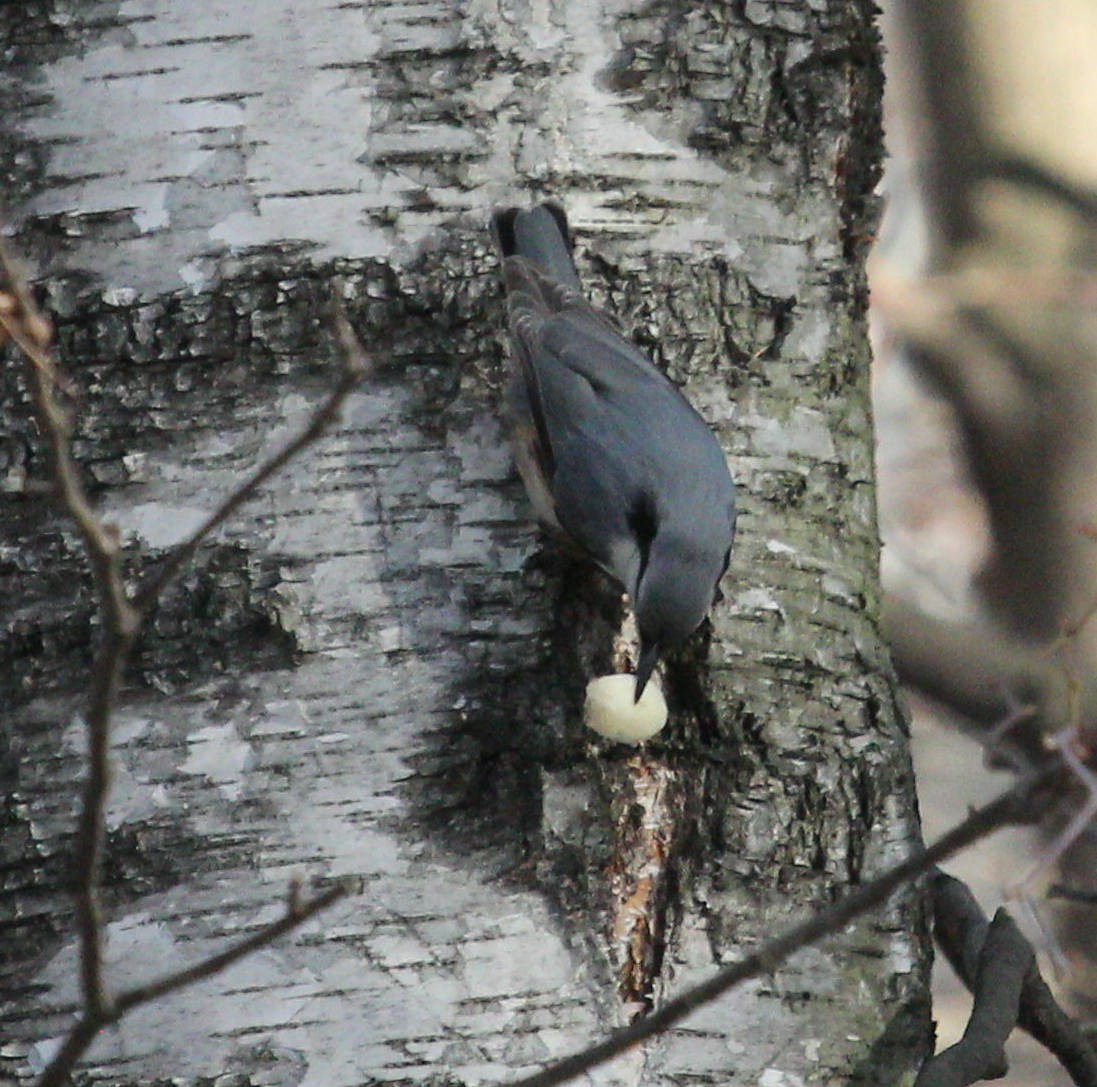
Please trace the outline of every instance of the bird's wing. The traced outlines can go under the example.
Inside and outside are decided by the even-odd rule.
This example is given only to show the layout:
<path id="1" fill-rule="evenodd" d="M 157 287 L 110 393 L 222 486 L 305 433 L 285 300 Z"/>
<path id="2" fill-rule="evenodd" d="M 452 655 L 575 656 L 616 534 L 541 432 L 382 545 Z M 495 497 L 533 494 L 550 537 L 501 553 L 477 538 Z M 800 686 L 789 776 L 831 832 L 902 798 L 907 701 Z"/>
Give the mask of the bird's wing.
<path id="1" fill-rule="evenodd" d="M 646 561 L 648 544 L 659 531 L 663 519 L 695 521 L 718 517 L 721 493 L 697 509 L 698 486 L 727 476 L 722 454 L 705 424 L 671 381 L 578 293 L 542 275 L 521 258 L 508 258 L 505 269 L 515 364 L 509 401 L 514 432 L 528 436 L 524 449 L 537 460 L 555 521 L 631 592 Z"/>
<path id="2" fill-rule="evenodd" d="M 593 413 L 602 412 L 613 406 L 599 401 L 646 402 L 680 397 L 675 388 L 639 350 L 622 337 L 610 320 L 589 305 L 580 293 L 549 278 L 521 258 L 508 258 L 505 267 L 509 317 L 515 355 L 539 438 L 554 455 L 565 433 L 571 433 Z"/>
<path id="3" fill-rule="evenodd" d="M 555 313 L 529 296 L 511 311 L 516 367 L 508 400 L 516 433 L 531 436 L 524 450 L 536 456 L 553 508 L 554 520 L 603 568 L 633 592 L 645 559 L 632 524 L 634 509 L 644 502 L 645 456 L 637 444 L 643 433 L 627 420 L 627 405 L 646 404 L 661 393 L 657 388 L 634 398 L 619 395 L 631 384 L 655 380 L 665 385 L 665 379 L 602 318 L 577 297 Z"/>
<path id="4" fill-rule="evenodd" d="M 584 301 L 563 307 L 545 322 L 541 330 L 541 342 L 544 349 L 559 361 L 598 387 L 610 390 L 636 386 L 637 382 L 665 385 L 669 383 L 665 377 L 642 352 L 622 336 L 610 321 Z"/>

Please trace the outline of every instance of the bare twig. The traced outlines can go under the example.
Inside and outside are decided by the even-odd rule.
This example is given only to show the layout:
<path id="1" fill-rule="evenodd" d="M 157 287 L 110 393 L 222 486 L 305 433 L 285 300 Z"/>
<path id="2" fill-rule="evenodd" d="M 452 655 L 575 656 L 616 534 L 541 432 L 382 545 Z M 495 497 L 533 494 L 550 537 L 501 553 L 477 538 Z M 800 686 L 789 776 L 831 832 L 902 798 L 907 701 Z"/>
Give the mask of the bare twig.
<path id="1" fill-rule="evenodd" d="M 972 988 L 974 1001 L 971 1015 L 960 1041 L 944 1050 L 922 1065 L 914 1087 L 967 1087 L 981 1080 L 1001 1078 L 1009 1071 L 1004 1050 L 1005 1041 L 1016 1025 L 1023 981 L 1034 960 L 1033 950 L 1003 909 L 999 909 L 986 931 L 986 936 L 978 953 L 978 962 Z"/>
<path id="2" fill-rule="evenodd" d="M 1043 847 L 1040 855 L 1032 866 L 1021 878 L 1013 889 L 1014 893 L 1034 882 L 1037 877 L 1062 858 L 1064 854 L 1086 831 L 1097 814 L 1097 776 L 1081 760 L 1072 747 L 1078 732 L 1078 726 L 1072 726 L 1051 739 L 1066 764 L 1070 768 L 1078 782 L 1085 788 L 1086 799 L 1072 815 L 1067 824 L 1052 841 Z"/>
<path id="3" fill-rule="evenodd" d="M 26 356 L 35 406 L 49 449 L 57 492 L 76 525 L 88 556 L 104 622 L 104 636 L 95 658 L 87 716 L 88 766 L 77 833 L 76 903 L 81 953 L 81 982 L 85 1007 L 97 1015 L 107 1012 L 110 1002 L 102 981 L 101 906 L 99 897 L 105 830 L 105 809 L 109 786 L 110 715 L 128 656 L 140 624 L 140 616 L 128 599 L 121 571 L 119 535 L 114 528 L 101 522 L 88 499 L 69 445 L 70 419 L 57 397 L 57 369 L 49 347 L 53 329 L 34 303 L 26 282 L 5 247 L 0 247 L 0 258 L 4 279 L 0 326 Z"/>
<path id="4" fill-rule="evenodd" d="M 1097 1054 L 1081 1028 L 1059 1007 L 1033 960 L 1024 972 L 1016 1023 L 1054 1054 L 1076 1083 L 1088 1087 L 1097 1086 Z M 934 922 L 934 933 L 939 945 L 958 976 L 969 989 L 974 989 L 982 949 L 986 944 L 989 928 L 986 918 L 971 892 L 963 882 L 941 872 L 935 872 L 932 882 Z M 1016 939 L 1025 939 L 1017 932 Z"/>
<path id="5" fill-rule="evenodd" d="M 51 348 L 52 326 L 35 305 L 24 276 L 0 241 L 0 345 L 9 337 L 28 359 L 34 405 L 49 449 L 57 493 L 76 525 L 89 560 L 103 620 L 103 635 L 93 666 L 87 715 L 88 763 L 77 832 L 76 889 L 82 999 L 81 1017 L 41 1076 L 38 1087 L 61 1083 L 99 1031 L 133 1007 L 212 975 L 308 919 L 346 893 L 346 887 L 336 887 L 303 906 L 292 886 L 284 917 L 222 953 L 149 984 L 110 995 L 103 979 L 101 884 L 105 838 L 105 815 L 110 783 L 110 722 L 123 674 L 143 619 L 172 577 L 192 557 L 204 538 L 254 494 L 256 489 L 319 436 L 367 370 L 367 359 L 344 314 L 337 307 L 334 320 L 345 369 L 340 381 L 300 434 L 253 473 L 168 559 L 158 573 L 132 599 L 127 592 L 121 566 L 121 541 L 116 527 L 100 521 L 84 489 L 70 445 L 71 420 L 59 398 L 60 376 Z"/>
<path id="6" fill-rule="evenodd" d="M 131 988 L 118 993 L 115 1003 L 118 1016 L 138 1006 L 215 975 L 241 959 L 301 925 L 349 893 L 353 887 L 347 882 L 341 882 L 308 901 L 294 901 L 292 896 L 287 902 L 286 911 L 282 917 L 223 951 L 191 966 L 168 974 L 144 985 Z"/>
<path id="7" fill-rule="evenodd" d="M 59 1087 L 64 1083 L 79 1057 L 102 1028 L 116 1022 L 125 1014 L 139 1006 L 217 974 L 255 951 L 267 946 L 283 935 L 295 929 L 349 893 L 352 887 L 346 883 L 339 883 L 307 902 L 288 901 L 286 911 L 283 916 L 217 954 L 146 984 L 121 991 L 109 1006 L 94 1013 L 86 1006 L 80 1019 L 37 1082 L 35 1087 Z"/>
<path id="8" fill-rule="evenodd" d="M 1046 737 L 1062 728 L 1068 719 L 1070 708 L 1061 669 L 1038 648 L 1016 642 L 981 624 L 949 622 L 930 616 L 896 595 L 888 595 L 884 611 L 884 633 L 903 681 L 961 716 L 987 747 L 989 756 L 1016 769 L 1040 766 L 1055 756 L 1046 745 Z M 1083 713 L 1097 711 L 1097 702 L 1092 691 L 1083 693 Z"/>
<path id="9" fill-rule="evenodd" d="M 137 625 L 123 631 L 112 628 L 106 629 L 93 666 L 91 695 L 87 717 L 88 769 L 83 788 L 82 804 L 76 839 L 77 887 L 77 916 L 81 948 L 81 977 L 85 1007 L 104 1013 L 109 1011 L 111 1001 L 102 983 L 102 915 L 100 892 L 106 831 L 106 809 L 110 783 L 110 723 L 112 710 L 137 629 Z"/>
<path id="10" fill-rule="evenodd" d="M 977 623 L 952 623 L 927 615 L 897 596 L 889 596 L 884 611 L 884 631 L 903 681 L 962 717 L 967 728 L 984 744 L 988 761 L 1024 771 L 1056 759 L 1066 764 L 1085 793 L 1085 802 L 1075 806 L 1067 824 L 1041 852 L 1036 862 L 1017 882 L 1011 896 L 1028 885 L 1066 852 L 1097 816 L 1097 776 L 1086 762 L 1092 759 L 1092 740 L 1085 731 L 1097 717 L 1097 683 L 1081 681 L 1063 650 L 1097 614 L 1097 607 L 1088 604 L 1082 615 L 1047 646 L 1028 646 Z"/>
<path id="11" fill-rule="evenodd" d="M 1060 899 L 1066 901 L 1090 905 L 1097 905 L 1097 890 L 1084 889 L 1056 883 L 1047 888 L 1046 897 L 1050 899 Z"/>
<path id="12" fill-rule="evenodd" d="M 991 803 L 975 811 L 930 847 L 923 849 L 810 918 L 798 924 L 739 961 L 722 968 L 709 979 L 679 995 L 643 1019 L 610 1035 L 607 1039 L 527 1077 L 511 1082 L 509 1087 L 554 1087 L 615 1057 L 640 1042 L 662 1032 L 740 983 L 770 972 L 797 951 L 837 931 L 865 912 L 883 903 L 895 891 L 938 863 L 1006 824 L 1031 818 L 1031 802 L 1036 793 L 1059 777 L 1061 770 L 1058 764 L 1024 780 Z"/>
<path id="13" fill-rule="evenodd" d="M 203 540 L 252 497 L 258 488 L 319 437 L 326 427 L 338 414 L 346 398 L 368 371 L 368 358 L 340 308 L 335 311 L 336 332 L 341 348 L 343 372 L 338 383 L 324 402 L 315 412 L 307 426 L 293 439 L 258 468 L 182 543 L 177 546 L 163 563 L 158 571 L 135 595 L 135 603 L 143 613 L 158 599 L 164 588 L 195 553 Z"/>

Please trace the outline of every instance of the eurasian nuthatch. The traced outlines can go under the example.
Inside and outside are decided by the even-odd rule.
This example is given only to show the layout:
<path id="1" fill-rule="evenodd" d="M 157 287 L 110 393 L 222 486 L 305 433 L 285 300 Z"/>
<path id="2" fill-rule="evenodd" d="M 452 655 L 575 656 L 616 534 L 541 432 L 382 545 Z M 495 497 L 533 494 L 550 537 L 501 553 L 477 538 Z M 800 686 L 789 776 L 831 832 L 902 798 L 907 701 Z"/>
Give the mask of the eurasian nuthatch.
<path id="1" fill-rule="evenodd" d="M 501 257 L 513 351 L 513 369 L 507 392 L 507 408 L 517 464 L 539 520 L 573 540 L 629 593 L 641 638 L 634 697 L 638 700 L 661 653 L 682 643 L 700 624 L 713 601 L 717 584 L 728 565 L 736 520 L 734 487 L 723 453 L 712 432 L 671 381 L 584 298 L 573 260 L 566 216 L 560 206 L 548 202 L 531 210 L 505 209 L 493 214 L 493 232 Z"/>

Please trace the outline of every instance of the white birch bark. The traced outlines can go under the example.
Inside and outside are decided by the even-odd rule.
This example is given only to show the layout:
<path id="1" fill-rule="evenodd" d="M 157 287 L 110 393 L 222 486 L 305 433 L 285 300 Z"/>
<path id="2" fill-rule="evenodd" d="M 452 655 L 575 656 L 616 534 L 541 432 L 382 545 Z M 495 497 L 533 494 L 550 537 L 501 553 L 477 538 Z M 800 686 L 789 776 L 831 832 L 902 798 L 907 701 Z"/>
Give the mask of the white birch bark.
<path id="1" fill-rule="evenodd" d="M 657 4 L 480 0 L 415 4 L 126 0 L 117 3 L 37 4 L 0 16 L 9 49 L 6 176 L 15 225 L 57 312 L 62 356 L 84 392 L 78 450 L 141 565 L 188 531 L 250 464 L 300 422 L 327 382 L 324 318 L 334 276 L 379 370 L 352 398 L 342 424 L 207 547 L 153 624 L 117 720 L 108 884 L 111 974 L 133 980 L 202 956 L 274 914 L 291 876 L 360 876 L 363 892 L 282 943 L 207 983 L 137 1012 L 95 1043 L 86 1073 L 109 1084 L 208 1080 L 335 1087 L 379 1080 L 498 1083 L 598 1037 L 642 1002 L 678 990 L 910 849 L 917 836 L 903 723 L 877 629 L 877 554 L 862 266 L 877 159 L 878 59 L 869 3 Z M 708 641 L 671 667 L 672 728 L 639 762 L 582 734 L 582 683 L 606 656 L 614 593 L 538 540 L 495 413 L 503 362 L 500 298 L 484 223 L 495 203 L 559 198 L 573 217 L 583 280 L 675 377 L 723 440 L 741 487 L 740 539 Z M 0 1072 L 22 1077 L 47 1058 L 76 994 L 75 941 L 64 886 L 81 755 L 78 692 L 91 634 L 73 535 L 54 513 L 19 491 L 42 465 L 8 366 L 7 583 L 12 609 L 3 623 L 12 795 L 4 829 L 10 929 Z M 678 1030 L 590 1076 L 594 1083 L 891 1082 L 927 1039 L 923 935 L 910 897 L 696 1015 Z M 644 898 L 635 867 L 658 856 Z M 649 804 L 651 827 L 634 826 L 635 803 Z"/>

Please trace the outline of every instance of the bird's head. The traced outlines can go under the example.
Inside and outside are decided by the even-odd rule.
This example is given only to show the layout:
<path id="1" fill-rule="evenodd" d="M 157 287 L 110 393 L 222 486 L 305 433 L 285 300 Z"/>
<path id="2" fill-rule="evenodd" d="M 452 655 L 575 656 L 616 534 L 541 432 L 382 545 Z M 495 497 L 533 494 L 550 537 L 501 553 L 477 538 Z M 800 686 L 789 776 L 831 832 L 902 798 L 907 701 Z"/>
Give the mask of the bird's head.
<path id="1" fill-rule="evenodd" d="M 682 644 L 699 626 L 713 602 L 718 582 L 727 566 L 728 550 L 699 548 L 688 541 L 657 539 L 641 576 L 634 598 L 634 605 L 640 637 L 640 653 L 636 676 L 635 699 L 639 699 L 661 654 Z"/>

